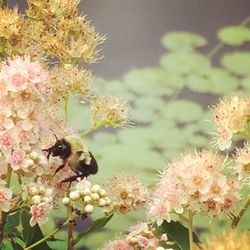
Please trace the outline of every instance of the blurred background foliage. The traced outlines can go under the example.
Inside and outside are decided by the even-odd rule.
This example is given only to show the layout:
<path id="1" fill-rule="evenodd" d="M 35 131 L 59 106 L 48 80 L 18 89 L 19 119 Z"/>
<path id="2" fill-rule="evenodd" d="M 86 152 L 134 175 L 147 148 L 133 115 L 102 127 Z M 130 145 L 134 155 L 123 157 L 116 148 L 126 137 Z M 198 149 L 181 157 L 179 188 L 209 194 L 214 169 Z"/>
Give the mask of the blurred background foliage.
<path id="1" fill-rule="evenodd" d="M 115 95 L 127 101 L 130 108 L 129 114 L 134 123 L 134 128 L 102 129 L 92 134 L 86 139 L 90 149 L 98 161 L 100 167 L 99 174 L 90 178 L 103 183 L 116 174 L 121 173 L 136 175 L 152 188 L 155 183 L 158 172 L 169 160 L 183 152 L 196 148 L 211 147 L 211 143 L 213 128 L 211 121 L 211 113 L 208 107 L 214 104 L 218 99 L 235 93 L 246 95 L 250 95 L 250 54 L 249 50 L 250 34 L 250 18 L 243 19 L 249 14 L 250 1 L 246 0 L 235 1 L 231 0 L 226 0 L 214 2 L 207 0 L 202 1 L 196 0 L 189 1 L 179 0 L 171 1 L 161 0 L 147 1 L 143 0 L 131 1 L 123 1 L 111 0 L 107 1 L 87 0 L 81 2 L 80 7 L 89 17 L 100 32 L 107 33 L 108 41 L 103 45 L 105 59 L 92 67 L 94 76 L 92 80 L 92 87 L 102 94 Z M 104 229 L 81 241 L 78 250 L 89 249 L 93 250 L 98 248 L 103 242 L 114 238 L 117 233 L 126 231 L 127 227 L 136 221 L 145 218 L 145 211 L 132 212 L 125 216 L 116 215 Z M 89 118 L 89 111 L 77 96 L 71 96 L 69 106 L 69 119 L 72 126 L 81 131 L 90 127 Z M 209 235 L 221 234 L 228 226 L 225 220 L 220 221 L 207 218 L 201 218 L 197 216 L 194 222 L 196 230 L 204 239 Z M 60 209 L 53 213 L 55 224 L 47 223 L 43 228 L 44 233 L 50 232 L 61 219 L 66 217 L 65 209 Z M 60 250 L 65 248 L 66 231 L 61 231 L 56 235 L 57 241 L 51 241 L 50 246 Z M 247 213 L 238 228 L 246 228 L 250 221 L 250 213 Z M 26 4 L 24 0 L 9 0 L 10 5 L 18 4 L 23 9 Z M 83 223 L 77 222 L 76 230 L 83 230 L 91 220 L 87 220 Z M 102 215 L 96 213 L 93 219 Z"/>

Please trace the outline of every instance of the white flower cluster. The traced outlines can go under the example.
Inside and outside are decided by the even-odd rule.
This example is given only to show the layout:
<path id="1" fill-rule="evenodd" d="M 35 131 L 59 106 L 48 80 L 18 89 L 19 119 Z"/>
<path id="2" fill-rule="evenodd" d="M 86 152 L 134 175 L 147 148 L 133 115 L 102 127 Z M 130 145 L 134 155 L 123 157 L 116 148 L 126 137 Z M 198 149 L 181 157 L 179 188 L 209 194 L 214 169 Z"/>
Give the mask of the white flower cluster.
<path id="1" fill-rule="evenodd" d="M 104 207 L 108 208 L 112 203 L 110 199 L 106 196 L 106 191 L 103 189 L 98 185 L 97 184 L 93 185 L 88 181 L 85 179 L 83 179 L 76 184 L 73 191 L 69 192 L 68 196 L 64 197 L 62 201 L 65 206 L 71 206 L 75 209 L 79 210 L 82 214 L 89 214 L 93 212 L 94 210 L 94 206 Z"/>
<path id="2" fill-rule="evenodd" d="M 52 210 L 53 206 L 54 190 L 52 187 L 50 187 L 37 183 L 30 183 L 27 185 L 22 185 L 23 192 L 22 197 L 22 198 L 27 204 L 27 206 L 30 206 L 30 212 L 32 215 L 30 222 L 30 225 L 33 226 L 37 223 L 40 224 L 44 224 L 48 219 L 48 213 Z"/>

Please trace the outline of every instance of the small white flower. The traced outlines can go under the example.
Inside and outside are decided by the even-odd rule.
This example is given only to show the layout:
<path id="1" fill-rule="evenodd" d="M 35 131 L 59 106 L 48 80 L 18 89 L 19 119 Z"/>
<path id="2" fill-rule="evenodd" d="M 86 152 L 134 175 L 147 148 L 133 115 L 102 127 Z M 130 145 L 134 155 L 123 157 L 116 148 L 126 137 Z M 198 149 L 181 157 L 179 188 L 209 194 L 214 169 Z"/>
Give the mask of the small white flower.
<path id="1" fill-rule="evenodd" d="M 94 210 L 94 206 L 89 204 L 87 205 L 86 205 L 84 209 L 86 213 L 92 213 Z"/>
<path id="2" fill-rule="evenodd" d="M 68 206 L 69 205 L 71 201 L 70 198 L 66 197 L 64 197 L 62 201 L 65 206 Z"/>

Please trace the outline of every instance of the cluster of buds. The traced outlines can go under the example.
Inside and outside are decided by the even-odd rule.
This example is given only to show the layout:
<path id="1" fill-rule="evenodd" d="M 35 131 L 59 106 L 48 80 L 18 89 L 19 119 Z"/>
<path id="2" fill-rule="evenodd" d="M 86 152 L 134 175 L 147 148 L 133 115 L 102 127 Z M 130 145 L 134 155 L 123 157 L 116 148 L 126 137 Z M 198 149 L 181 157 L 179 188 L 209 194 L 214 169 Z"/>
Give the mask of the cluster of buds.
<path id="1" fill-rule="evenodd" d="M 106 191 L 96 184 L 92 185 L 91 182 L 90 182 L 85 179 L 82 180 L 76 184 L 73 190 L 69 192 L 68 196 L 64 197 L 62 201 L 65 206 L 70 206 L 81 214 L 89 214 L 93 213 L 94 209 L 94 206 L 97 206 L 105 208 L 111 208 L 112 203 L 111 201 L 107 196 Z"/>
<path id="2" fill-rule="evenodd" d="M 34 183 L 30 183 L 27 185 L 22 185 L 23 192 L 22 194 L 22 198 L 26 205 L 30 207 L 30 212 L 32 215 L 30 222 L 30 225 L 33 226 L 37 223 L 40 224 L 44 224 L 48 219 L 48 212 L 52 210 L 53 206 L 54 193 L 54 189 L 51 187 L 45 186 L 41 184 Z"/>
<path id="3" fill-rule="evenodd" d="M 165 248 L 159 245 L 173 244 L 171 243 L 173 242 L 168 242 L 167 234 L 163 234 L 160 238 L 157 238 L 154 234 L 155 228 L 151 227 L 146 223 L 138 223 L 138 224 L 129 228 L 129 234 L 124 237 L 123 238 L 108 242 L 101 250 L 115 250 L 119 249 L 134 250 L 171 250 L 171 248 Z"/>

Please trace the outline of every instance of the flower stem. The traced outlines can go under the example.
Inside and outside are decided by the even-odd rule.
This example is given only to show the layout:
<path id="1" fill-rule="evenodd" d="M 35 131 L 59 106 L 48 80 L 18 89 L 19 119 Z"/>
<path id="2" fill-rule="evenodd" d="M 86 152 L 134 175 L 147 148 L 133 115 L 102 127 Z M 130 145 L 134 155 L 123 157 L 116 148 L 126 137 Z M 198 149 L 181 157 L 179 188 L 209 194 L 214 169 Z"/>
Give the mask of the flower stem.
<path id="1" fill-rule="evenodd" d="M 191 250 L 195 249 L 193 247 L 193 215 L 192 211 L 189 211 L 188 226 L 189 238 L 189 242 L 190 250 Z"/>
<path id="2" fill-rule="evenodd" d="M 47 240 L 48 239 L 52 236 L 56 234 L 61 228 L 69 222 L 69 218 L 68 220 L 63 223 L 63 224 L 59 226 L 55 229 L 49 234 L 47 235 L 43 238 L 31 245 L 25 248 L 24 249 L 24 250 L 28 250 L 31 249 Z"/>
<path id="3" fill-rule="evenodd" d="M 65 121 L 68 122 L 68 102 L 69 98 L 67 95 L 64 99 L 64 107 Z"/>
<path id="4" fill-rule="evenodd" d="M 250 205 L 250 195 L 249 195 L 246 200 L 246 201 L 240 211 L 238 215 L 239 216 L 236 216 L 233 220 L 231 224 L 231 228 L 234 229 L 235 229 L 243 216 L 247 209 Z"/>
<path id="5" fill-rule="evenodd" d="M 72 208 L 70 205 L 68 208 L 68 223 L 67 227 L 68 231 L 68 250 L 73 250 L 74 248 L 73 241 L 74 243 L 73 233 L 73 229 L 72 214 Z"/>
<path id="6" fill-rule="evenodd" d="M 98 124 L 89 129 L 86 130 L 81 133 L 80 132 L 80 137 L 83 137 L 92 132 L 101 127 L 103 124 L 101 123 L 102 124 Z"/>

